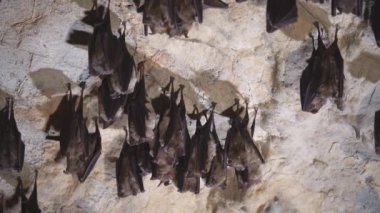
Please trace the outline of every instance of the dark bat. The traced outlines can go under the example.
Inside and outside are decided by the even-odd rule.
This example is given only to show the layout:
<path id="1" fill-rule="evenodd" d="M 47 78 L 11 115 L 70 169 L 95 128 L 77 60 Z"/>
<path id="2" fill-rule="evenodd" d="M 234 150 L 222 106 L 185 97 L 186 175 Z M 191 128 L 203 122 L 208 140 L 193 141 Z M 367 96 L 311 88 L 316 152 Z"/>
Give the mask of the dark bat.
<path id="1" fill-rule="evenodd" d="M 122 33 L 120 30 L 119 42 L 122 52 L 122 60 L 120 66 L 116 67 L 113 74 L 110 76 L 110 80 L 113 90 L 118 93 L 122 94 L 126 94 L 130 92 L 129 89 L 133 83 L 132 80 L 133 75 L 136 71 L 136 68 L 133 56 L 129 53 L 126 47 L 125 42 L 125 29 Z"/>
<path id="2" fill-rule="evenodd" d="M 111 84 L 111 76 L 105 76 L 102 81 L 102 83 L 98 90 L 98 98 L 99 114 L 100 122 L 102 125 L 104 129 L 108 127 L 113 124 L 113 122 L 121 116 L 124 110 L 124 107 L 126 103 L 127 99 L 127 94 L 121 94 L 115 91 L 114 90 Z"/>
<path id="3" fill-rule="evenodd" d="M 200 156 L 199 155 L 199 144 L 201 139 L 202 129 L 202 125 L 200 119 L 204 114 L 199 113 L 198 109 L 195 105 L 193 113 L 188 115 L 192 119 L 196 120 L 196 129 L 195 133 L 191 138 L 190 142 L 187 144 L 186 151 L 186 155 L 179 158 L 178 163 L 176 167 L 176 174 L 175 181 L 179 192 L 184 192 L 189 191 L 198 194 L 200 190 L 200 182 L 201 172 L 199 160 Z"/>
<path id="4" fill-rule="evenodd" d="M 137 146 L 130 146 L 128 143 L 128 132 L 129 131 L 125 130 L 126 134 L 126 139 L 120 154 L 120 156 L 116 163 L 116 170 L 117 188 L 119 197 L 126 197 L 132 195 L 136 195 L 137 193 L 144 192 L 144 188 L 143 184 L 142 173 L 138 164 L 138 153 Z"/>
<path id="5" fill-rule="evenodd" d="M 16 170 L 21 171 L 23 167 L 24 159 L 25 146 L 21 138 L 21 135 L 17 127 L 17 124 L 14 115 L 14 111 L 13 107 L 14 101 L 12 98 L 6 98 L 6 105 L 0 112 L 0 169 L 4 169 L 11 168 Z"/>
<path id="6" fill-rule="evenodd" d="M 105 16 L 102 22 L 94 27 L 94 30 L 89 42 L 88 50 L 89 64 L 89 71 L 91 75 L 108 75 L 114 72 L 115 68 L 119 67 L 121 62 L 123 58 L 122 50 L 119 42 L 116 36 L 112 34 L 110 15 L 110 7 L 109 9 L 110 0 L 109 0 L 108 5 Z"/>
<path id="7" fill-rule="evenodd" d="M 21 193 L 21 212 L 24 213 L 40 213 L 41 211 L 39 208 L 38 204 L 37 189 L 37 179 L 38 173 L 36 170 L 35 174 L 35 178 L 33 190 L 28 199 L 24 193 Z M 19 181 L 20 191 L 23 191 L 22 182 L 20 178 L 17 180 Z"/>
<path id="8" fill-rule="evenodd" d="M 190 137 L 187 129 L 186 116 L 186 111 L 183 96 L 183 86 L 181 85 L 180 89 L 175 92 L 172 85 L 171 94 L 171 101 L 169 110 L 164 114 L 163 119 L 159 123 L 157 129 L 158 133 L 156 139 L 156 153 L 154 157 L 153 163 L 155 164 L 155 172 L 152 178 L 156 179 L 160 179 L 162 183 L 168 183 L 175 178 L 176 171 L 175 170 L 175 166 L 180 158 L 186 156 L 186 146 L 187 148 L 190 141 Z M 179 104 L 177 106 L 176 100 L 180 92 L 181 96 Z"/>
<path id="9" fill-rule="evenodd" d="M 267 1 L 266 22 L 266 29 L 268 33 L 271 33 L 278 29 L 285 27 L 291 24 L 296 22 L 298 18 L 296 1 L 294 0 L 280 0 L 282 1 L 274 0 L 269 0 Z"/>
<path id="10" fill-rule="evenodd" d="M 227 165 L 233 167 L 239 171 L 243 171 L 248 163 L 248 155 L 250 154 L 250 150 L 253 150 L 257 158 L 264 164 L 264 159 L 261 154 L 259 150 L 254 143 L 253 139 L 248 130 L 247 126 L 248 122 L 246 122 L 247 118 L 249 121 L 248 115 L 248 111 L 246 108 L 246 114 L 244 120 L 241 119 L 239 114 L 236 114 L 233 118 L 232 116 L 231 128 L 228 130 L 227 135 L 225 147 L 227 155 Z"/>
<path id="11" fill-rule="evenodd" d="M 212 160 L 210 168 L 206 176 L 206 186 L 211 187 L 221 187 L 223 190 L 227 185 L 227 158 L 225 150 L 223 148 L 220 143 L 219 139 L 215 141 L 217 142 L 216 150 L 216 155 Z M 213 132 L 214 138 L 218 138 L 216 134 L 215 128 L 215 124 L 213 124 Z"/>
<path id="12" fill-rule="evenodd" d="M 378 154 L 380 154 L 380 111 L 376 111 L 375 114 L 374 127 L 374 131 L 375 147 L 375 152 Z"/>
<path id="13" fill-rule="evenodd" d="M 78 106 L 75 109 L 75 104 L 71 95 L 71 90 L 69 86 L 69 97 L 70 113 L 66 116 L 69 118 L 65 126 L 60 129 L 60 136 L 47 136 L 47 139 L 55 140 L 59 140 L 60 144 L 60 149 L 59 156 L 66 157 L 67 164 L 65 172 L 66 173 L 76 174 L 80 182 L 84 182 L 96 163 L 101 153 L 101 137 L 97 123 L 95 120 L 96 130 L 94 133 L 89 133 L 86 123 L 86 119 L 83 116 L 83 98 L 84 84 L 81 84 L 82 90 Z"/>
<path id="14" fill-rule="evenodd" d="M 155 128 L 155 138 L 153 150 L 153 155 L 155 159 L 156 159 L 161 148 L 164 144 L 163 139 L 163 137 L 168 126 L 169 121 L 170 97 L 168 97 L 166 93 L 168 92 L 173 85 L 174 78 L 172 76 L 169 83 L 165 86 L 165 87 L 161 89 L 162 91 L 159 96 L 153 99 L 152 101 L 152 105 L 154 109 L 156 114 L 159 115 L 159 119 Z M 161 175 L 163 173 L 162 171 L 156 163 L 152 163 L 152 179 L 158 179 Z"/>
<path id="15" fill-rule="evenodd" d="M 256 146 L 255 146 L 253 142 L 250 150 L 250 148 L 247 149 L 247 156 L 246 160 L 247 162 L 243 170 L 241 170 L 235 169 L 235 173 L 237 180 L 239 190 L 240 189 L 244 190 L 248 189 L 251 185 L 255 183 L 256 181 L 255 176 L 256 178 L 261 163 L 264 163 L 263 158 L 264 157 L 258 157 L 260 158 L 255 157 L 255 154 L 260 153 Z M 250 134 L 251 138 L 253 138 L 255 129 L 256 119 L 258 108 L 255 108 L 255 112 L 252 124 L 250 130 Z M 247 126 L 249 122 L 249 117 L 247 109 L 249 107 L 246 107 L 246 114 L 243 120 L 243 126 Z M 261 154 L 258 155 L 261 156 Z"/>
<path id="16" fill-rule="evenodd" d="M 378 1 L 375 1 L 371 9 L 370 17 L 372 29 L 373 30 L 376 41 L 378 47 L 380 47 L 380 1 L 376 0 Z"/>
<path id="17" fill-rule="evenodd" d="M 134 91 L 128 98 L 128 102 L 126 105 L 125 110 L 128 115 L 128 125 L 130 140 L 131 145 L 139 144 L 141 143 L 148 142 L 154 139 L 154 134 L 153 130 L 155 122 L 155 116 L 153 116 L 153 112 L 152 108 L 147 100 L 147 96 L 145 88 L 144 67 L 144 62 L 140 62 L 138 65 L 138 69 L 140 77 L 139 81 L 136 83 Z"/>
<path id="18" fill-rule="evenodd" d="M 363 5 L 363 0 L 332 0 L 331 3 L 331 10 L 332 16 L 335 16 L 337 10 L 341 12 L 348 13 L 352 13 L 358 15 L 356 16 L 360 16 L 362 15 Z"/>
<path id="19" fill-rule="evenodd" d="M 321 107 L 325 104 L 327 98 L 331 97 L 336 99 L 337 105 L 340 110 L 342 107 L 342 101 L 344 85 L 344 63 L 337 44 L 337 31 L 336 33 L 335 40 L 327 49 L 324 44 L 321 37 L 320 29 L 318 28 L 319 33 L 318 38 L 318 45 L 317 49 L 313 48 L 313 52 L 311 57 L 308 62 L 308 65 L 301 76 L 300 87 L 302 110 L 313 113 L 317 113 Z"/>

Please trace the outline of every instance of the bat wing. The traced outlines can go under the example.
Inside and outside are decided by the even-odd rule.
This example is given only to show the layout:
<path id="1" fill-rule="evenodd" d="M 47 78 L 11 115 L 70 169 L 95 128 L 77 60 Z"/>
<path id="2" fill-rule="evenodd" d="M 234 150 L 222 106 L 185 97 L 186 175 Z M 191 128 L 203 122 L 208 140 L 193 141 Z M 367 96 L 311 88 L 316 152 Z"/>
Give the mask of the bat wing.
<path id="1" fill-rule="evenodd" d="M 142 143 L 151 140 L 151 138 L 147 138 L 147 124 L 149 117 L 150 112 L 148 110 L 146 106 L 147 101 L 146 96 L 144 72 L 143 62 L 138 64 L 140 75 L 140 80 L 136 84 L 134 92 L 131 96 L 130 101 L 128 101 L 127 108 L 129 128 L 129 133 L 134 142 L 138 143 Z"/>
<path id="2" fill-rule="evenodd" d="M 88 153 L 85 158 L 85 162 L 84 164 L 85 166 L 82 172 L 81 171 L 78 175 L 80 182 L 84 182 L 90 173 L 93 169 L 96 163 L 100 156 L 102 147 L 101 142 L 101 137 L 97 121 L 95 119 L 95 123 L 96 129 L 94 133 L 90 133 L 84 140 L 87 140 L 82 142 L 86 142 L 87 153 Z M 87 127 L 83 127 L 86 128 L 87 131 Z"/>
<path id="3" fill-rule="evenodd" d="M 150 150 L 149 143 L 144 143 L 137 145 L 137 149 L 138 165 L 142 175 L 146 175 L 152 172 L 152 162 L 153 158 L 150 153 Z"/>
<path id="4" fill-rule="evenodd" d="M 25 195 L 22 195 L 22 208 L 21 212 L 24 213 L 40 213 L 41 211 L 38 205 L 37 188 L 37 178 L 38 172 L 36 171 L 34 184 L 32 193 L 31 194 L 29 198 L 27 199 Z"/>
<path id="5" fill-rule="evenodd" d="M 23 167 L 25 146 L 21 138 L 21 135 L 17 127 L 17 124 L 14 115 L 13 103 L 13 99 L 7 97 L 7 102 L 5 107 L 0 111 L 0 120 L 1 124 L 0 135 L 1 136 L 0 141 L 1 152 L 0 161 L 0 168 L 11 168 L 16 170 L 21 171 Z"/>
<path id="6" fill-rule="evenodd" d="M 123 109 L 127 99 L 127 95 L 121 94 L 115 92 L 110 84 L 110 78 L 111 77 L 107 76 L 102 80 L 102 84 L 99 88 L 98 96 L 99 108 L 99 113 L 100 121 L 104 127 L 102 128 L 106 128 L 110 126 L 116 119 L 122 115 L 124 109 Z"/>
<path id="7" fill-rule="evenodd" d="M 284 0 L 280 1 L 272 0 L 268 0 L 267 3 L 267 8 L 266 15 L 267 25 L 266 25 L 268 34 L 269 33 L 271 33 L 278 29 L 282 28 L 295 22 L 296 22 L 298 17 L 297 12 L 297 8 L 296 1 L 294 0 Z"/>
<path id="8" fill-rule="evenodd" d="M 200 23 L 204 22 L 203 21 L 203 4 L 202 0 L 193 0 L 193 2 L 196 12 L 199 24 Z"/>
<path id="9" fill-rule="evenodd" d="M 370 18 L 371 22 L 372 30 L 373 30 L 376 41 L 378 47 L 380 47 L 380 1 L 375 1 L 375 2 L 371 10 L 372 11 L 371 14 Z"/>
<path id="10" fill-rule="evenodd" d="M 136 153 L 136 146 L 129 146 L 126 140 L 125 141 L 119 158 L 116 164 L 116 174 L 118 194 L 119 197 L 126 197 L 132 195 L 136 195 L 136 194 L 144 191 L 143 182 L 141 174 L 139 168 Z"/>
<path id="11" fill-rule="evenodd" d="M 338 44 L 337 31 L 336 33 L 335 40 L 331 46 L 329 48 L 331 52 L 331 58 L 332 56 L 334 63 L 335 61 L 334 74 L 335 74 L 334 78 L 334 82 L 333 82 L 336 87 L 335 91 L 337 91 L 337 94 L 333 94 L 333 96 L 337 97 L 337 104 L 339 109 L 343 108 L 342 107 L 342 100 L 344 88 L 344 63 L 343 58 L 339 49 Z"/>
<path id="12" fill-rule="evenodd" d="M 212 136 L 216 144 L 216 155 L 212 160 L 209 171 L 208 172 L 206 176 L 206 185 L 209 187 L 214 187 L 218 186 L 222 188 L 225 188 L 227 183 L 226 184 L 227 176 L 227 163 L 226 165 L 227 158 L 225 150 L 222 147 L 220 143 L 219 138 L 216 131 L 214 121 L 213 124 Z"/>
<path id="13" fill-rule="evenodd" d="M 378 154 L 380 154 L 380 111 L 378 111 L 375 113 L 374 130 L 375 146 L 375 152 Z"/>
<path id="14" fill-rule="evenodd" d="M 102 23 L 96 26 L 95 27 L 92 35 L 90 38 L 88 49 L 89 67 L 90 74 L 95 76 L 100 75 L 105 75 L 112 74 L 115 68 L 120 66 L 123 56 L 122 52 L 122 48 L 116 36 L 112 32 L 110 20 L 110 11 L 108 6 L 105 17 Z"/>
<path id="15" fill-rule="evenodd" d="M 136 68 L 133 56 L 129 53 L 126 47 L 125 42 L 125 32 L 124 32 L 120 35 L 119 40 L 119 42 L 121 47 L 122 53 L 122 60 L 120 64 L 120 66 L 118 66 L 114 69 L 114 73 L 111 75 L 110 80 L 112 87 L 114 91 L 121 94 L 125 94 L 129 92 L 130 84 L 132 79 L 133 73 L 134 73 Z"/>

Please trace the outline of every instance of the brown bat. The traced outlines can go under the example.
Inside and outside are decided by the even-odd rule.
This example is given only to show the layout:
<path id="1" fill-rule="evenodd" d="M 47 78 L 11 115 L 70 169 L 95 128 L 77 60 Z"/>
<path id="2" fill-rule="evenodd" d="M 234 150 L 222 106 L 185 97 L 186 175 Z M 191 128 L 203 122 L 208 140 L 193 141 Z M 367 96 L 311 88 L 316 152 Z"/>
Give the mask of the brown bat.
<path id="1" fill-rule="evenodd" d="M 122 49 L 118 40 L 116 36 L 112 34 L 110 15 L 110 7 L 109 9 L 110 0 L 108 2 L 108 6 L 106 10 L 105 16 L 102 22 L 94 27 L 94 30 L 89 42 L 88 50 L 89 66 L 89 71 L 91 75 L 108 75 L 114 72 L 115 68 L 119 67 L 123 58 Z"/>
<path id="2" fill-rule="evenodd" d="M 375 147 L 375 152 L 378 154 L 380 154 L 380 111 L 376 111 L 375 114 L 374 127 L 374 131 Z"/>
<path id="3" fill-rule="evenodd" d="M 14 102 L 12 98 L 6 98 L 6 106 L 0 110 L 0 169 L 4 169 L 11 168 L 18 171 L 21 171 L 23 167 L 25 147 L 24 143 L 21 138 L 21 135 L 17 127 L 16 121 L 14 116 L 14 112 L 13 105 Z"/>
<path id="4" fill-rule="evenodd" d="M 326 103 L 327 98 L 331 97 L 335 98 L 339 109 L 342 109 L 342 101 L 344 85 L 344 63 L 337 42 L 337 30 L 334 42 L 333 42 L 327 49 L 322 40 L 320 29 L 318 28 L 319 35 L 318 36 L 318 49 L 313 48 L 313 52 L 311 57 L 308 62 L 308 65 L 302 74 L 300 82 L 300 89 L 302 110 L 313 113 L 317 113 L 322 106 Z"/>
<path id="5" fill-rule="evenodd" d="M 90 173 L 95 165 L 101 153 L 101 138 L 98 126 L 95 119 L 96 131 L 93 133 L 89 133 L 86 124 L 86 120 L 83 116 L 83 98 L 84 84 L 81 84 L 82 90 L 78 106 L 76 109 L 71 93 L 71 89 L 69 85 L 68 99 L 71 112 L 67 115 L 69 119 L 67 124 L 60 130 L 59 136 L 47 136 L 47 139 L 56 140 L 60 141 L 60 150 L 58 158 L 65 156 L 67 163 L 65 173 L 76 174 L 80 182 L 84 182 L 87 177 Z"/>
<path id="6" fill-rule="evenodd" d="M 117 160 L 116 167 L 116 173 L 118 196 L 121 197 L 126 197 L 132 195 L 136 195 L 137 193 L 144 192 L 143 178 L 143 173 L 139 166 L 139 158 L 143 157 L 140 156 L 138 150 L 139 146 L 144 144 L 132 146 L 128 145 L 128 132 L 129 131 L 125 130 L 126 134 L 126 139 L 122 148 L 119 159 Z"/>
<path id="7" fill-rule="evenodd" d="M 175 167 L 178 163 L 178 160 L 186 155 L 186 146 L 187 148 L 190 141 L 190 137 L 187 129 L 186 116 L 186 110 L 183 98 L 183 86 L 181 85 L 179 90 L 174 93 L 173 84 L 171 90 L 170 106 L 169 110 L 165 112 L 164 116 L 159 123 L 157 128 L 156 128 L 158 132 L 156 138 L 156 146 L 155 154 L 153 162 L 155 165 L 155 171 L 151 178 L 156 179 L 160 179 L 162 183 L 166 184 L 175 178 Z M 178 97 L 179 93 L 181 93 L 180 103 L 177 105 L 176 101 Z M 161 125 L 167 126 L 167 128 L 163 128 Z M 162 146 L 160 141 L 163 142 Z"/>
<path id="8" fill-rule="evenodd" d="M 377 46 L 380 47 L 380 0 L 379 2 L 378 0 L 371 3 L 373 4 L 372 6 L 368 3 L 369 5 L 365 8 L 370 8 L 368 9 L 367 9 L 367 15 L 369 19 L 370 17 L 371 25 L 372 29 L 376 40 Z M 369 10 L 372 12 L 368 12 Z"/>
<path id="9" fill-rule="evenodd" d="M 166 129 L 167 129 L 170 117 L 169 116 L 169 112 L 171 101 L 170 97 L 168 97 L 166 93 L 172 87 L 174 80 L 172 76 L 169 83 L 163 88 L 161 93 L 158 97 L 153 99 L 152 101 L 152 105 L 154 109 L 156 114 L 159 115 L 159 119 L 157 124 L 155 128 L 155 141 L 153 149 L 153 155 L 156 159 L 159 151 L 164 144 L 164 142 L 163 138 L 165 134 Z M 154 163 L 152 165 L 152 179 L 158 179 L 161 175 L 163 173 L 162 168 L 160 169 L 158 165 Z M 172 170 L 172 169 L 169 165 L 169 169 L 167 166 L 165 170 Z M 168 161 L 172 161 L 169 158 Z"/>
<path id="10" fill-rule="evenodd" d="M 227 156 L 227 165 L 228 165 L 234 168 L 238 171 L 244 171 L 248 163 L 248 156 L 252 149 L 258 159 L 264 164 L 264 159 L 261 154 L 258 148 L 257 148 L 247 127 L 249 118 L 248 115 L 248 111 L 246 108 L 246 114 L 244 120 L 241 119 L 239 114 L 237 113 L 230 119 L 232 120 L 231 124 L 231 128 L 228 130 L 227 135 L 225 147 Z M 239 105 L 238 101 L 235 104 L 239 110 Z M 222 111 L 222 115 L 224 114 Z"/>
<path id="11" fill-rule="evenodd" d="M 269 0 L 267 1 L 266 22 L 266 29 L 268 33 L 271 33 L 278 29 L 285 27 L 291 24 L 296 22 L 298 18 L 296 1 L 294 0 L 280 0 L 282 1 L 274 0 Z"/>
<path id="12" fill-rule="evenodd" d="M 21 209 L 20 213 L 40 213 L 41 211 L 39 208 L 38 204 L 37 191 L 37 179 L 38 173 L 36 170 L 35 175 L 35 179 L 33 189 L 29 197 L 26 196 L 25 192 L 28 191 L 23 188 L 23 186 L 22 181 L 20 177 L 17 178 L 18 183 L 15 189 L 14 193 L 11 197 L 7 198 L 2 194 L 0 196 L 0 212 L 11 212 L 10 209 L 15 210 L 14 207 L 21 202 L 20 209 Z"/>
<path id="13" fill-rule="evenodd" d="M 258 180 L 256 179 L 260 165 L 264 162 L 262 157 L 257 158 L 256 156 L 258 152 L 257 148 L 253 147 L 253 149 L 249 148 L 248 150 L 247 148 L 247 155 L 246 162 L 247 162 L 243 170 L 239 170 L 235 168 L 235 173 L 237 180 L 239 190 L 240 189 L 245 190 L 247 189 Z M 250 134 L 251 138 L 253 138 L 255 129 L 256 119 L 258 109 L 256 108 L 255 107 L 255 112 L 252 124 L 250 130 Z M 249 122 L 249 117 L 247 109 L 249 107 L 246 107 L 246 114 L 243 120 L 243 125 L 247 126 Z"/>
<path id="14" fill-rule="evenodd" d="M 138 65 L 138 69 L 140 76 L 140 80 L 136 83 L 134 91 L 128 98 L 128 103 L 126 104 L 125 111 L 128 115 L 128 126 L 131 146 L 132 145 L 143 143 L 151 141 L 154 139 L 154 133 L 153 129 L 155 124 L 155 118 L 151 104 L 147 100 L 147 96 L 145 88 L 144 67 L 144 62 L 140 62 Z"/>
<path id="15" fill-rule="evenodd" d="M 41 211 L 39 208 L 38 204 L 37 189 L 37 179 L 38 173 L 36 170 L 35 174 L 35 178 L 33 190 L 31 194 L 28 199 L 26 196 L 23 192 L 23 186 L 22 182 L 20 178 L 18 178 L 18 185 L 19 189 L 21 192 L 21 212 L 24 213 L 40 213 Z"/>
<path id="16" fill-rule="evenodd" d="M 102 81 L 102 83 L 98 90 L 98 103 L 100 123 L 102 124 L 103 128 L 103 129 L 107 128 L 115 122 L 118 118 L 122 116 L 127 99 L 127 94 L 121 94 L 115 91 L 112 86 L 111 83 L 111 76 L 105 76 Z"/>
<path id="17" fill-rule="evenodd" d="M 130 89 L 134 84 L 133 77 L 135 76 L 132 74 L 136 73 L 136 68 L 133 56 L 129 53 L 126 47 L 125 42 L 125 29 L 123 32 L 119 31 L 120 35 L 118 41 L 119 39 L 119 45 L 121 46 L 122 54 L 122 60 L 120 65 L 116 67 L 113 74 L 109 77 L 110 81 L 113 91 L 114 91 L 120 94 L 125 94 L 130 93 Z"/>

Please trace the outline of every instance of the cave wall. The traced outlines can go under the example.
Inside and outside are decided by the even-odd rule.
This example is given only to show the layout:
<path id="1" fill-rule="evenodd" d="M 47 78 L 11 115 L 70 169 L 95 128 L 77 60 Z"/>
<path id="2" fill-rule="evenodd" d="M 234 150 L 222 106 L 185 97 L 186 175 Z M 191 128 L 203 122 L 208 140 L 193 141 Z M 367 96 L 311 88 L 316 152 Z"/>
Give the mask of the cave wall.
<path id="1" fill-rule="evenodd" d="M 200 194 L 178 193 L 174 186 L 158 186 L 159 182 L 144 178 L 146 192 L 126 198 L 117 198 L 115 171 L 115 160 L 118 156 L 124 139 L 123 120 L 108 129 L 101 130 L 103 148 L 101 156 L 85 183 L 79 183 L 75 177 L 63 173 L 65 162 L 55 162 L 54 158 L 59 148 L 59 143 L 45 140 L 43 129 L 48 117 L 55 109 L 69 82 L 75 84 L 86 77 L 88 59 L 86 47 L 67 44 L 66 39 L 72 29 L 84 29 L 91 32 L 91 28 L 78 21 L 83 17 L 83 12 L 91 7 L 91 1 L 49 0 L 3 0 L 0 5 L 0 107 L 4 106 L 4 97 L 11 94 L 15 99 L 15 116 L 26 147 L 24 168 L 21 173 L 10 171 L 0 171 L 0 190 L 9 196 L 16 184 L 16 176 L 21 175 L 28 186 L 33 182 L 35 168 L 39 170 L 38 187 L 39 204 L 43 212 L 283 212 L 380 212 L 380 160 L 374 151 L 373 124 L 374 112 L 380 108 L 380 90 L 376 88 L 380 76 L 380 50 L 376 45 L 371 29 L 357 16 L 350 14 L 342 14 L 332 18 L 329 14 L 329 4 L 322 5 L 298 0 L 298 21 L 293 25 L 271 34 L 265 32 L 266 4 L 263 0 L 249 1 L 238 3 L 228 0 L 229 8 L 225 10 L 210 8 L 205 9 L 203 24 L 194 23 L 189 33 L 189 38 L 168 36 L 163 34 L 143 36 L 142 15 L 137 13 L 131 1 L 123 0 L 113 0 L 111 4 L 113 29 L 115 34 L 122 20 L 126 22 L 127 32 L 126 45 L 137 61 L 147 60 L 146 76 L 150 98 L 158 94 L 158 88 L 168 82 L 169 76 L 176 76 L 176 84 L 185 84 L 185 99 L 189 111 L 194 103 L 206 109 L 212 101 L 218 102 L 217 113 L 231 105 L 236 98 L 249 100 L 249 108 L 251 115 L 255 106 L 259 107 L 255 140 L 265 155 L 266 163 L 261 168 L 257 183 L 244 193 L 237 189 L 233 171 L 229 171 L 228 189 L 210 189 L 202 185 Z M 319 21 L 326 29 L 326 43 L 333 41 L 336 26 L 339 26 L 338 42 L 344 61 L 345 84 L 343 102 L 343 110 L 339 110 L 331 99 L 316 115 L 301 111 L 299 92 L 299 79 L 313 48 L 309 33 L 316 35 L 313 21 Z M 97 100 L 89 97 L 86 101 L 86 112 L 89 117 L 97 115 Z M 217 124 L 218 131 L 223 136 L 228 128 L 228 122 L 218 117 Z M 90 78 L 85 94 L 90 94 L 99 83 L 98 79 Z M 80 88 L 75 86 L 73 92 L 79 94 Z"/>

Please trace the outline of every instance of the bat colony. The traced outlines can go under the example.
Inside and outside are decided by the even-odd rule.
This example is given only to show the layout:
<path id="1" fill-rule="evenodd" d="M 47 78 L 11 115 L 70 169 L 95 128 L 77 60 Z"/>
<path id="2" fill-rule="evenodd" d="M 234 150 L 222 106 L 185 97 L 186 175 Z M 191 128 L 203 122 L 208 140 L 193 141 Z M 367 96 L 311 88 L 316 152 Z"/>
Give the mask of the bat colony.
<path id="1" fill-rule="evenodd" d="M 200 193 L 200 180 L 204 180 L 206 186 L 224 188 L 227 184 L 227 167 L 234 169 L 239 189 L 246 189 L 255 183 L 260 166 L 265 160 L 253 139 L 256 121 L 257 107 L 250 127 L 250 121 L 247 103 L 245 109 L 235 99 L 235 104 L 219 114 L 230 119 L 230 128 L 224 143 L 219 139 L 214 120 L 216 102 L 208 109 L 201 111 L 195 106 L 192 113 L 187 114 L 184 98 L 184 85 L 175 88 L 173 78 L 163 87 L 159 96 L 151 100 L 147 97 L 144 74 L 144 62 L 136 64 L 125 43 L 125 30 L 119 30 L 119 37 L 112 34 L 109 6 L 98 6 L 94 0 L 94 6 L 81 21 L 94 27 L 93 33 L 73 32 L 68 42 L 74 44 L 88 43 L 89 73 L 102 79 L 98 94 L 99 113 L 98 118 L 88 119 L 83 114 L 85 82 L 80 83 L 81 91 L 80 95 L 72 95 L 71 84 L 55 112 L 49 118 L 44 131 L 48 132 L 46 139 L 58 141 L 60 148 L 55 160 L 66 159 L 66 168 L 64 172 L 75 175 L 80 182 L 84 182 L 96 164 L 102 149 L 98 121 L 104 129 L 110 126 L 124 114 L 128 116 L 128 122 L 125 126 L 125 139 L 116 166 L 117 194 L 121 197 L 137 194 L 144 191 L 143 177 L 151 173 L 151 180 L 158 180 L 165 185 L 172 183 L 177 187 L 179 192 Z M 334 98 L 339 109 L 341 110 L 344 84 L 344 62 L 338 46 L 338 29 L 335 34 L 335 40 L 327 47 L 323 41 L 323 29 L 316 23 L 318 34 L 317 40 L 312 35 L 313 49 L 307 65 L 300 78 L 300 90 L 301 110 L 316 114 L 329 98 Z M 228 5 L 220 0 L 184 0 L 180 2 L 173 0 L 134 0 L 138 11 L 142 13 L 144 29 L 144 34 L 148 36 L 148 29 L 153 33 L 166 33 L 170 36 L 187 36 L 193 21 L 203 22 L 203 5 L 226 9 Z M 23 166 L 25 147 L 17 127 L 13 107 L 13 98 L 6 98 L 6 105 L 0 112 L 0 169 L 10 169 L 21 171 Z M 336 11 L 364 16 L 364 20 L 370 21 L 378 46 L 380 46 L 380 1 L 362 0 L 351 1 L 343 0 L 331 0 L 332 16 L 336 16 Z M 296 0 L 267 0 L 267 32 L 273 32 L 297 21 L 297 7 Z M 20 177 L 14 195 L 8 198 L 1 194 L 0 213 L 17 205 L 21 196 L 21 212 L 40 212 L 37 199 L 37 171 L 31 195 L 27 198 Z M 375 143 L 376 153 L 380 154 L 380 110 L 375 115 Z M 189 120 L 196 122 L 196 132 L 190 136 L 187 125 Z M 87 126 L 88 122 L 95 124 L 95 132 L 90 132 Z M 312 0 L 323 4 L 325 0 Z"/>

